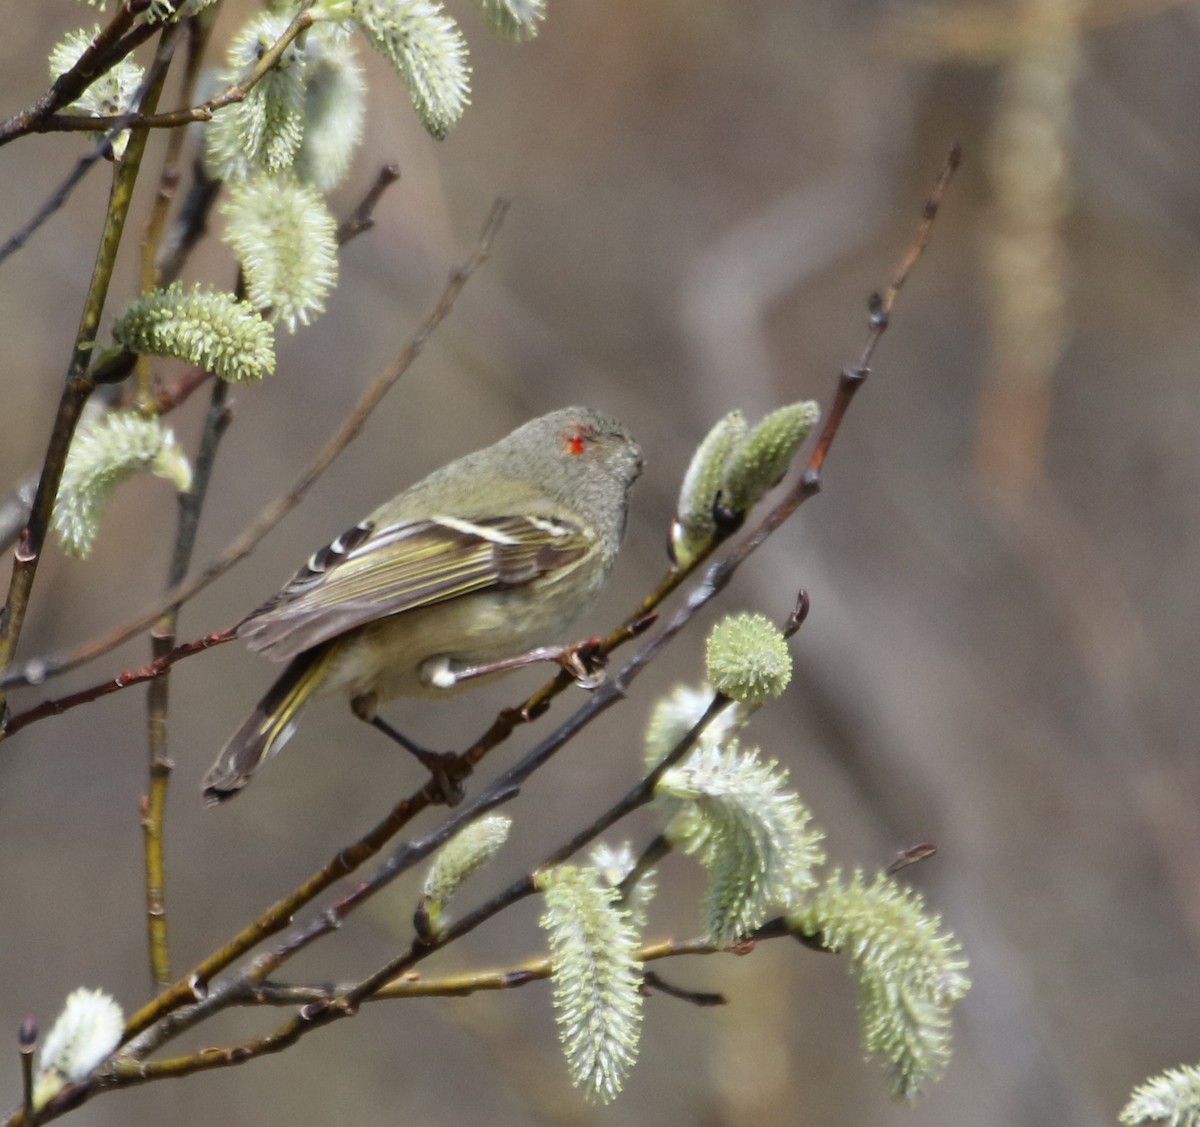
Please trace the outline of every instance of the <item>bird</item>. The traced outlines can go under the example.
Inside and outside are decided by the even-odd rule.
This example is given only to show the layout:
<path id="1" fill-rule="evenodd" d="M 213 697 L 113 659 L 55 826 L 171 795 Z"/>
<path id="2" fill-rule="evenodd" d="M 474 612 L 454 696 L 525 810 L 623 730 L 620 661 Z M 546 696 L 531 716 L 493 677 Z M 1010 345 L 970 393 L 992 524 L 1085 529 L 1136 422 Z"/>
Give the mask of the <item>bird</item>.
<path id="1" fill-rule="evenodd" d="M 300 712 L 314 695 L 342 691 L 356 715 L 395 737 L 429 765 L 435 759 L 377 717 L 378 703 L 398 696 L 435 697 L 451 695 L 475 680 L 543 660 L 566 660 L 574 649 L 550 645 L 595 601 L 612 569 L 625 531 L 631 488 L 643 469 L 642 450 L 626 426 L 595 409 L 571 406 L 533 419 L 492 445 L 451 462 L 406 489 L 317 552 L 280 591 L 239 623 L 235 634 L 253 651 L 287 666 L 221 752 L 202 782 L 205 805 L 218 805 L 238 793 L 294 733 Z"/>

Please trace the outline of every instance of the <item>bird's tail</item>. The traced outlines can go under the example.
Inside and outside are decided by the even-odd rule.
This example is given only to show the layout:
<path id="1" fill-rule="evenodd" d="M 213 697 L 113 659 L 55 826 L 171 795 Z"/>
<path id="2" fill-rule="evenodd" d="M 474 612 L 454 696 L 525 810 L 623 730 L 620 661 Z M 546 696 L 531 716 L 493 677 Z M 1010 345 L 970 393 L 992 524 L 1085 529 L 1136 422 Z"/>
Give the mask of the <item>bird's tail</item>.
<path id="1" fill-rule="evenodd" d="M 246 785 L 260 766 L 276 754 L 293 733 L 299 713 L 323 679 L 330 656 L 330 646 L 318 646 L 296 655 L 272 686 L 250 716 L 230 739 L 205 777 L 203 785 L 203 796 L 206 806 L 216 805 L 230 798 Z"/>

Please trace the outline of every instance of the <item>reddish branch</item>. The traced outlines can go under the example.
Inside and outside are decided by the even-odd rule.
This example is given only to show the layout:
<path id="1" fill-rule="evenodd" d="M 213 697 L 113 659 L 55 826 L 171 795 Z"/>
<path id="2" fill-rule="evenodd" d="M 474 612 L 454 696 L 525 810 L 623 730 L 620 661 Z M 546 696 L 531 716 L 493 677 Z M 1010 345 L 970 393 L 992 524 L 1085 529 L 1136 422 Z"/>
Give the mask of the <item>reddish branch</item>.
<path id="1" fill-rule="evenodd" d="M 46 701 L 11 718 L 4 730 L 5 737 L 11 736 L 29 724 L 53 715 L 59 715 L 73 708 L 134 685 L 149 681 L 160 676 L 179 660 L 234 639 L 236 635 L 232 629 L 213 633 L 194 641 L 180 645 L 138 668 L 126 671 L 109 680 L 72 694 Z"/>

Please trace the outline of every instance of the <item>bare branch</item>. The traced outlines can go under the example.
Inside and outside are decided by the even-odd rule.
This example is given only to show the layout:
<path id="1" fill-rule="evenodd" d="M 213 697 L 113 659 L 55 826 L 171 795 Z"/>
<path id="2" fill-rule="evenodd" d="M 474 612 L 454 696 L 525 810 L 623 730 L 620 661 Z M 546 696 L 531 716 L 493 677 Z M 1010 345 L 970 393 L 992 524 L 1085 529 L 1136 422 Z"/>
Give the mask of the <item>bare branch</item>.
<path id="1" fill-rule="evenodd" d="M 28 523 L 22 531 L 14 558 L 12 576 L 4 608 L 0 615 L 0 665 L 8 666 L 18 643 L 68 451 L 85 404 L 95 385 L 87 371 L 93 346 L 145 148 L 147 133 L 134 133 L 116 170 L 98 253 L 89 286 L 65 382 Z M 141 104 L 153 108 L 157 103 L 167 72 L 170 57 L 169 48 L 160 51 L 146 76 Z M 6 715 L 7 707 L 3 689 L 0 685 L 0 720 Z"/>

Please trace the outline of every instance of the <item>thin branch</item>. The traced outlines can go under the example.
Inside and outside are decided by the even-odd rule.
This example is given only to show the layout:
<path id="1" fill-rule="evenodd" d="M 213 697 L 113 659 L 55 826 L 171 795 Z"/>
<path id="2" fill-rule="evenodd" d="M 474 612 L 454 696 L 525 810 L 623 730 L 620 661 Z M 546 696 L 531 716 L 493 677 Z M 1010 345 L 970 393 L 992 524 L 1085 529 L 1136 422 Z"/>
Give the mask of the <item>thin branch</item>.
<path id="1" fill-rule="evenodd" d="M 157 678 L 178 661 L 235 639 L 235 628 L 228 628 L 178 646 L 167 654 L 152 660 L 141 667 L 123 672 L 117 676 L 99 684 L 62 697 L 48 700 L 12 717 L 0 734 L 0 738 L 7 739 L 28 725 L 51 716 L 55 716 L 113 693 Z"/>
<path id="2" fill-rule="evenodd" d="M 939 849 L 938 844 L 933 841 L 924 841 L 898 852 L 884 870 L 885 875 L 892 876 L 912 865 L 928 860 L 937 854 Z"/>
<path id="3" fill-rule="evenodd" d="M 381 167 L 372 185 L 358 205 L 351 213 L 337 228 L 336 239 L 338 246 L 343 246 L 359 235 L 371 229 L 374 225 L 374 212 L 384 192 L 400 179 L 400 168 L 394 163 L 388 163 Z"/>
<path id="4" fill-rule="evenodd" d="M 123 38 L 137 19 L 131 5 L 123 3 L 119 6 L 112 19 L 97 35 L 72 67 L 57 78 L 48 90 L 31 105 L 0 124 L 0 146 L 37 129 L 39 123 L 62 107 L 74 101 L 98 78 L 154 33 L 159 28 L 145 23 L 130 35 L 141 35 L 141 39 Z"/>
<path id="5" fill-rule="evenodd" d="M 495 201 L 474 251 L 464 264 L 453 271 L 436 304 L 407 345 L 366 390 L 349 416 L 284 496 L 266 508 L 254 523 L 215 560 L 192 578 L 176 586 L 153 607 L 101 637 L 63 653 L 29 661 L 0 675 L 0 688 L 41 683 L 48 678 L 65 673 L 105 653 L 149 627 L 170 605 L 186 602 L 251 553 L 262 538 L 302 500 L 307 491 L 353 439 L 390 388 L 403 376 L 424 350 L 437 327 L 448 316 L 467 281 L 487 261 L 509 206 L 506 199 Z"/>
<path id="6" fill-rule="evenodd" d="M 173 765 L 167 753 L 167 721 L 169 678 L 166 672 L 151 681 L 148 696 L 149 787 L 142 806 L 146 885 L 147 938 L 154 989 L 163 990 L 171 983 L 165 893 L 166 870 L 163 849 L 163 832 L 168 786 Z M 187 573 L 194 550 L 199 523 L 219 444 L 231 418 L 227 405 L 228 383 L 218 379 L 213 386 L 212 396 L 194 466 L 192 489 L 179 497 L 179 511 L 174 550 L 167 581 L 169 590 L 178 584 Z M 176 650 L 178 606 L 166 610 L 152 631 L 152 659 L 166 661 Z"/>
<path id="7" fill-rule="evenodd" d="M 32 1014 L 28 1014 L 23 1020 L 18 1033 L 18 1045 L 21 1067 L 22 1093 L 22 1110 L 25 1122 L 31 1124 L 33 1120 L 34 1110 L 34 1076 L 33 1059 L 38 1039 L 38 1029 L 36 1020 Z"/>
<path id="8" fill-rule="evenodd" d="M 304 6 L 272 46 L 260 56 L 251 71 L 241 80 L 204 103 L 162 113 L 141 113 L 125 115 L 83 115 L 56 113 L 43 117 L 26 132 L 70 132 L 113 128 L 160 129 L 176 129 L 190 124 L 210 121 L 218 110 L 243 101 L 252 89 L 274 68 L 293 41 L 313 24 L 314 19 L 309 9 L 315 0 L 305 0 Z"/>
<path id="9" fill-rule="evenodd" d="M 144 855 L 147 944 L 152 986 L 158 992 L 171 983 L 164 843 L 166 804 L 173 765 L 167 750 L 167 724 L 170 680 L 166 673 L 150 682 L 147 696 L 148 786 L 140 805 Z M 217 379 L 214 385 L 188 494 L 180 495 L 175 544 L 166 584 L 170 590 L 187 576 L 195 546 L 198 526 L 219 443 L 229 423 L 228 384 Z M 168 137 L 159 177 L 159 187 L 142 239 L 141 291 L 145 292 L 163 283 L 160 253 L 171 203 L 179 186 L 179 163 L 186 131 L 178 130 Z M 211 28 L 210 20 L 190 20 L 186 69 L 182 85 L 183 96 L 190 101 L 197 82 Z M 167 609 L 151 632 L 151 660 L 166 659 L 176 647 L 178 606 Z M 136 393 L 140 409 L 154 408 L 148 361 L 141 357 Z M 193 242 L 177 241 L 181 254 L 168 264 L 175 270 L 180 269 Z"/>
<path id="10" fill-rule="evenodd" d="M 104 130 L 104 137 L 78 163 L 32 218 L 0 248 L 0 264 L 23 245 L 40 226 L 63 205 L 91 167 L 109 152 L 113 137 L 129 128 L 145 140 L 151 128 L 180 126 L 192 121 L 209 121 L 214 110 L 243 100 L 251 89 L 274 67 L 293 40 L 312 24 L 311 0 L 307 1 L 275 43 L 263 54 L 246 77 L 206 104 L 206 113 L 198 109 L 156 116 L 153 111 L 158 102 L 138 99 L 139 111 L 115 115 L 90 117 L 76 114 L 59 114 L 52 112 L 74 100 L 96 78 L 160 28 L 157 24 L 142 24 L 108 51 L 103 62 L 84 69 L 81 65 L 93 54 L 99 39 L 94 42 L 71 70 L 65 73 L 33 107 L 0 126 L 0 145 L 30 132 Z M 168 24 L 160 48 L 166 47 L 169 55 L 183 24 Z M 64 90 L 71 96 L 59 102 Z M 60 89 L 60 83 L 70 76 L 70 80 Z M 149 105 L 150 113 L 142 112 Z"/>
<path id="11" fill-rule="evenodd" d="M 67 202 L 75 188 L 98 161 L 111 157 L 113 140 L 128 127 L 124 123 L 137 114 L 131 112 L 112 119 L 113 123 L 87 153 L 83 155 L 57 188 L 43 202 L 32 218 L 0 246 L 0 264 L 25 245 L 29 238 Z M 134 96 L 133 102 L 140 107 L 156 105 L 163 81 L 163 73 L 168 66 L 180 32 L 180 25 L 171 25 L 163 32 L 154 61 Z M 133 31 L 128 38 L 136 41 L 126 49 L 121 42 L 112 47 L 112 59 L 101 69 L 108 69 L 159 28 L 155 25 L 143 25 Z M 143 150 L 148 135 L 145 131 L 135 131 L 132 135 Z M 62 77 L 73 74 L 88 55 L 87 50 L 73 69 Z M 123 166 L 129 159 L 128 151 L 120 162 Z M 100 75 L 98 71 L 83 87 Z M 152 100 L 149 92 L 155 91 Z"/>
<path id="12" fill-rule="evenodd" d="M 68 451 L 83 408 L 95 385 L 86 372 L 98 325 L 104 307 L 116 257 L 148 137 L 145 132 L 134 132 L 115 174 L 99 248 L 63 390 L 28 523 L 22 532 L 14 555 L 13 572 L 4 609 L 0 614 L 0 666 L 8 666 L 18 643 Z M 160 50 L 148 72 L 141 105 L 155 107 L 169 66 L 169 52 Z M 7 713 L 5 694 L 0 686 L 0 720 Z"/>
<path id="13" fill-rule="evenodd" d="M 240 989 L 235 1000 L 240 1004 L 301 1005 L 297 1015 L 268 1035 L 234 1046 L 211 1048 L 165 1060 L 145 1061 L 130 1053 L 121 1053 L 95 1078 L 55 1098 L 46 1110 L 55 1116 L 93 1097 L 103 1087 L 126 1087 L 158 1079 L 173 1078 L 234 1065 L 288 1048 L 309 1032 L 356 1013 L 356 1007 L 339 1004 L 350 992 L 345 986 L 299 987 L 265 984 Z M 462 996 L 481 991 L 512 989 L 548 979 L 553 972 L 550 959 L 535 959 L 511 968 L 427 979 L 407 977 L 386 983 L 362 1001 L 437 996 Z M 794 935 L 782 917 L 767 922 L 734 947 L 722 946 L 705 939 L 659 941 L 640 947 L 634 957 L 644 963 L 688 955 L 744 954 L 760 942 Z M 722 1003 L 721 995 L 702 995 L 667 987 L 655 976 L 655 987 L 698 1004 L 709 1005 Z M 808 946 L 824 951 L 817 938 L 793 936 Z M 13 1119 L 8 1127 L 21 1127 L 20 1119 Z"/>
<path id="14" fill-rule="evenodd" d="M 666 835 L 660 833 L 645 847 L 634 865 L 617 886 L 618 891 L 623 902 L 627 902 L 634 888 L 647 873 L 664 858 L 673 851 L 673 844 Z"/>
<path id="15" fill-rule="evenodd" d="M 549 957 L 537 957 L 507 967 L 434 976 L 408 975 L 389 982 L 373 995 L 370 1001 L 396 1000 L 431 997 L 464 997 L 481 992 L 491 992 L 519 988 L 533 982 L 546 980 L 552 975 L 553 964 Z M 234 1004 L 283 1006 L 302 1005 L 331 1001 L 349 991 L 352 984 L 294 985 L 271 982 L 247 984 L 234 991 Z M 632 955 L 636 960 L 645 963 L 688 955 L 728 954 L 731 950 L 704 937 L 687 940 L 660 940 L 640 946 Z M 664 992 L 674 992 L 665 986 Z"/>
<path id="16" fill-rule="evenodd" d="M 314 23 L 310 8 L 314 0 L 304 0 L 302 8 L 278 39 L 258 60 L 247 76 L 207 102 L 188 108 L 162 113 L 142 107 L 134 114 L 95 116 L 58 113 L 63 107 L 71 104 L 99 77 L 162 27 L 154 23 L 146 23 L 124 34 L 134 19 L 130 4 L 123 3 L 108 26 L 104 28 L 72 68 L 59 77 L 47 92 L 29 107 L 0 125 L 0 146 L 30 133 L 108 130 L 169 128 L 210 120 L 216 110 L 243 100 L 249 92 L 277 63 L 293 40 Z"/>
<path id="17" fill-rule="evenodd" d="M 42 226 L 60 209 L 66 204 L 74 190 L 95 164 L 108 156 L 111 151 L 111 140 L 119 129 L 101 138 L 94 146 L 77 161 L 74 167 L 57 187 L 47 197 L 32 217 L 0 246 L 0 264 L 22 248 L 37 230 Z"/>
<path id="18" fill-rule="evenodd" d="M 172 227 L 163 242 L 156 265 L 158 284 L 164 286 L 178 278 L 189 255 L 206 232 L 208 217 L 219 194 L 222 182 L 209 176 L 202 158 L 198 157 L 192 161 L 192 181 Z M 160 413 L 167 409 L 160 404 L 158 408 Z"/>
<path id="19" fill-rule="evenodd" d="M 646 992 L 656 991 L 662 994 L 682 1000 L 699 1007 L 709 1007 L 727 1004 L 727 999 L 723 994 L 717 993 L 687 990 L 670 983 L 654 972 L 646 972 L 643 981 L 643 987 Z"/>

